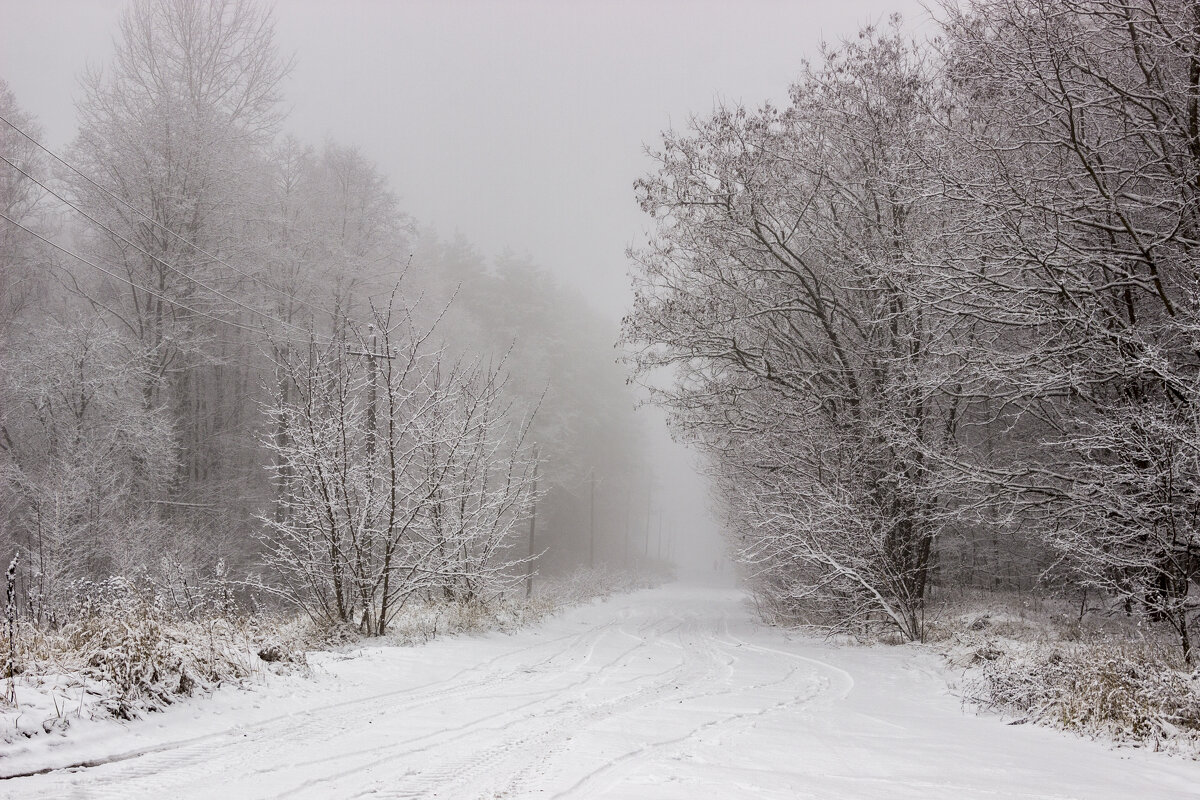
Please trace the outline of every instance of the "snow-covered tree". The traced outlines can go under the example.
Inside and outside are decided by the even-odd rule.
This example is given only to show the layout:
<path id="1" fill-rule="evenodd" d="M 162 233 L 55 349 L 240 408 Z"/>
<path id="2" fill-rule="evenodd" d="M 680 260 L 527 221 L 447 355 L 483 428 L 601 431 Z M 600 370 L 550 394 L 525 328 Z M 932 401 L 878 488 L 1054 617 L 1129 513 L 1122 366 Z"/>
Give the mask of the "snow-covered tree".
<path id="1" fill-rule="evenodd" d="M 937 457 L 953 447 L 958 409 L 950 366 L 960 321 L 938 313 L 924 293 L 938 216 L 923 158 L 934 133 L 929 114 L 936 94 L 922 56 L 896 33 L 867 30 L 859 39 L 826 53 L 823 65 L 806 67 L 786 109 L 721 109 L 686 132 L 666 134 L 656 172 L 638 183 L 642 207 L 658 224 L 648 248 L 634 252 L 636 301 L 624 327 L 634 363 L 644 375 L 671 367 L 677 383 L 654 394 L 672 412 L 677 427 L 712 455 L 727 503 L 740 518 L 741 553 L 773 593 L 809 596 L 834 584 L 908 637 L 921 636 L 922 611 L 943 501 Z M 842 522 L 846 527 L 799 524 L 777 529 L 768 521 L 780 514 Z M 851 528 L 870 532 L 866 539 L 844 534 Z M 864 559 L 876 562 L 871 573 L 857 567 Z M 804 570 L 778 569 L 781 563 L 804 564 Z"/>
<path id="2" fill-rule="evenodd" d="M 145 388 L 146 404 L 169 406 L 177 421 L 185 478 L 195 482 L 214 480 L 239 464 L 219 445 L 246 420 L 239 407 L 228 402 L 250 383 L 244 364 L 253 347 L 232 327 L 216 323 L 213 318 L 229 320 L 252 329 L 270 325 L 255 268 L 263 239 L 256 223 L 264 158 L 282 115 L 280 85 L 289 65 L 277 54 L 270 11 L 252 0 L 136 0 L 123 14 L 111 64 L 85 74 L 77 108 L 81 127 L 68 156 L 78 171 L 65 170 L 63 176 L 84 216 L 74 218 L 88 234 L 87 252 L 122 276 L 120 281 L 89 275 L 77 287 L 99 309 L 123 326 L 156 368 Z"/>
<path id="3" fill-rule="evenodd" d="M 354 623 L 371 634 L 382 634 L 408 599 L 436 591 L 459 601 L 490 599 L 509 582 L 522 579 L 520 555 L 508 552 L 510 543 L 533 500 L 533 462 L 523 439 L 527 426 L 510 423 L 498 371 L 480 366 L 464 367 L 430 345 L 431 329 L 418 329 L 410 311 L 375 313 L 373 327 L 361 331 L 348 324 L 353 340 L 313 341 L 305 353 L 293 348 L 279 368 L 289 388 L 268 411 L 278 434 L 265 442 L 274 453 L 281 499 L 277 513 L 263 516 L 266 560 L 270 573 L 266 586 L 317 619 Z"/>
<path id="4" fill-rule="evenodd" d="M 143 552 L 170 553 L 171 547 L 149 499 L 165 497 L 174 474 L 176 453 L 170 423 L 162 412 L 144 408 L 141 398 L 151 367 L 129 351 L 120 336 L 96 317 L 77 317 L 63 324 L 44 324 L 38 332 L 25 331 L 28 346 L 7 355 L 0 367 L 0 488 L 12 543 L 30 552 L 27 563 L 34 576 L 29 587 L 32 602 L 52 610 L 68 599 L 62 595 L 68 581 L 131 572 Z"/>
<path id="5" fill-rule="evenodd" d="M 1200 379 L 1197 244 L 1200 240 L 1200 157 L 1197 136 L 1200 36 L 1194 2 L 981 0 L 948 12 L 944 57 L 962 108 L 971 110 L 949 125 L 942 162 L 949 224 L 959 232 L 956 257 L 946 265 L 943 295 L 957 299 L 957 312 L 986 319 L 993 335 L 979 342 L 971 369 L 979 388 L 1006 409 L 1007 425 L 1025 428 L 991 464 L 976 459 L 977 472 L 1086 579 L 1173 623 L 1188 657 L 1199 496 L 1190 466 L 1199 445 L 1194 408 Z"/>

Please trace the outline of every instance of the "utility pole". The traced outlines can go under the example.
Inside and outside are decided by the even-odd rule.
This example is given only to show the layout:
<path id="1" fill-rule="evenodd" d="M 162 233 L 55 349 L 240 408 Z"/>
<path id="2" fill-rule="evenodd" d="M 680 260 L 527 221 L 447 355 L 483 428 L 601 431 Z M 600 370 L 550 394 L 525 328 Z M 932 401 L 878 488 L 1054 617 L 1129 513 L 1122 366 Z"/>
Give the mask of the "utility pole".
<path id="1" fill-rule="evenodd" d="M 590 524 L 589 547 L 589 568 L 595 568 L 595 472 L 593 467 L 590 472 L 590 495 L 589 514 Z"/>
<path id="2" fill-rule="evenodd" d="M 377 359 L 382 358 L 391 359 L 393 354 L 379 351 L 375 325 L 371 323 L 368 327 L 368 335 L 369 349 L 361 351 L 351 350 L 348 342 L 345 347 L 346 355 L 365 356 L 367 360 L 368 384 L 365 446 L 368 462 L 373 461 L 376 448 L 377 410 L 377 376 L 378 372 Z"/>
<path id="3" fill-rule="evenodd" d="M 626 569 L 629 565 L 629 556 L 631 532 L 631 505 L 627 500 L 625 507 L 625 520 L 624 537 L 623 564 Z"/>
<path id="4" fill-rule="evenodd" d="M 658 560 L 662 561 L 663 539 L 663 514 L 660 510 L 658 520 L 657 545 L 657 556 Z"/>
<path id="5" fill-rule="evenodd" d="M 644 544 L 644 557 L 648 559 L 649 553 L 650 531 L 651 506 L 652 496 L 652 481 L 649 470 L 647 468 L 647 495 Z"/>
<path id="6" fill-rule="evenodd" d="M 533 579 L 533 564 L 535 549 L 536 506 L 537 490 L 538 448 L 535 446 L 534 452 L 533 483 L 531 510 L 529 525 L 528 550 L 528 558 L 526 572 L 526 599 L 530 598 L 532 593 Z"/>

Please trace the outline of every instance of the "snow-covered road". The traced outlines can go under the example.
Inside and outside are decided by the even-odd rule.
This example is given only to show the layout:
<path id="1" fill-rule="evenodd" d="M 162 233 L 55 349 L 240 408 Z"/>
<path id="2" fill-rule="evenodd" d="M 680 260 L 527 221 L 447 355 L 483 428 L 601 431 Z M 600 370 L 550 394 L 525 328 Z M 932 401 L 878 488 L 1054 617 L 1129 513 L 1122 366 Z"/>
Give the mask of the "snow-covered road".
<path id="1" fill-rule="evenodd" d="M 375 649 L 322 661 L 321 678 L 305 688 L 284 680 L 257 692 L 223 692 L 211 701 L 178 708 L 122 731 L 0 757 L 3 773 L 121 753 L 122 760 L 76 771 L 58 771 L 0 782 L 0 796 L 51 798 L 407 798 L 411 797 L 846 798 L 1179 798 L 1200 796 L 1200 765 L 1140 751 L 1114 751 L 1049 730 L 1012 726 L 961 712 L 931 656 L 911 648 L 840 648 L 755 624 L 740 592 L 674 585 L 573 609 L 544 624 L 510 635 L 448 638 L 423 647 Z"/>

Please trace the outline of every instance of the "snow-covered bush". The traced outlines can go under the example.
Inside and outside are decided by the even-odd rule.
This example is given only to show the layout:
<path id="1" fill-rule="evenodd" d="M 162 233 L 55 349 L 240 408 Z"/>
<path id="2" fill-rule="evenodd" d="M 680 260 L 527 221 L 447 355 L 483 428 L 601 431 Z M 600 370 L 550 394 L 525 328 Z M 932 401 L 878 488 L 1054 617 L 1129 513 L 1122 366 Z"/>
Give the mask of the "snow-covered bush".
<path id="1" fill-rule="evenodd" d="M 578 605 L 615 594 L 627 593 L 656 586 L 671 576 L 664 571 L 647 568 L 639 570 L 624 570 L 602 565 L 592 568 L 581 568 L 566 575 L 549 577 L 536 584 L 534 599 L 541 598 L 556 607 Z"/>
<path id="2" fill-rule="evenodd" d="M 74 684 L 94 694 L 93 712 L 127 719 L 168 706 L 181 697 L 252 677 L 268 662 L 297 662 L 297 637 L 269 620 L 214 614 L 182 616 L 169 600 L 145 587 L 117 578 L 76 587 L 78 599 L 55 627 L 40 626 L 25 617 L 16 624 L 18 680 L 37 681 L 46 675 L 72 675 Z M 9 641 L 6 633 L 0 643 L 7 652 Z"/>
<path id="3" fill-rule="evenodd" d="M 265 579 L 258 587 L 323 624 L 354 623 L 366 633 L 383 635 L 413 598 L 438 592 L 447 600 L 487 602 L 519 582 L 528 556 L 517 544 L 536 497 L 535 454 L 526 442 L 531 418 L 513 413 L 500 364 L 455 360 L 428 345 L 432 332 L 413 323 L 414 309 L 377 309 L 372 327 L 360 333 L 358 346 L 341 340 L 300 352 L 281 348 L 279 392 L 274 405 L 264 409 L 272 431 L 262 441 L 275 460 L 270 469 L 281 494 L 275 509 L 261 513 Z M 346 353 L 362 356 L 347 363 Z"/>
<path id="4" fill-rule="evenodd" d="M 1196 676 L 1182 670 L 1175 653 L 1163 642 L 1131 643 L 1111 640 L 1089 643 L 1044 643 L 1025 650 L 1004 650 L 994 647 L 978 660 L 978 666 L 964 684 L 964 698 L 984 708 L 995 709 L 1028 721 L 1127 743 L 1150 744 L 1159 749 L 1167 743 L 1193 748 L 1200 744 L 1200 685 Z"/>
<path id="5" fill-rule="evenodd" d="M 1077 596 L 975 591 L 940 601 L 931 611 L 930 636 L 952 667 L 964 670 L 958 688 L 964 702 L 980 710 L 998 712 L 1018 723 L 1040 724 L 1120 743 L 1183 751 L 1200 756 L 1200 675 L 1190 671 L 1174 642 L 1171 628 L 1148 615 L 1126 614 L 1122 603 L 1091 593 Z"/>
<path id="6" fill-rule="evenodd" d="M 60 635 L 86 675 L 104 681 L 114 690 L 105 704 L 113 715 L 125 718 L 137 716 L 141 710 L 155 710 L 172 703 L 177 695 L 189 695 L 198 687 L 249 676 L 254 668 L 252 647 L 244 632 L 230 620 L 215 617 L 202 621 L 180 621 L 169 614 L 164 604 L 122 580 L 113 579 L 96 585 L 80 605 L 78 613 L 61 628 Z"/>

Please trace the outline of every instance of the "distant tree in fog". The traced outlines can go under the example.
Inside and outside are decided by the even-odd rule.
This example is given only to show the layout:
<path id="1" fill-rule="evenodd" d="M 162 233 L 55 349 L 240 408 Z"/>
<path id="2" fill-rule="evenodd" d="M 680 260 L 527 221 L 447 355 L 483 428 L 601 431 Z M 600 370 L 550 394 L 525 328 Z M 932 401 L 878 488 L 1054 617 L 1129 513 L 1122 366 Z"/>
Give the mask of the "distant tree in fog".
<path id="1" fill-rule="evenodd" d="M 144 389 L 146 404 L 169 406 L 178 424 L 183 468 L 192 481 L 209 480 L 233 465 L 215 443 L 243 418 L 227 387 L 247 384 L 246 370 L 238 365 L 248 348 L 198 311 L 254 327 L 264 324 L 263 306 L 246 274 L 234 273 L 212 257 L 252 264 L 259 240 L 251 223 L 264 156 L 282 117 L 280 85 L 289 65 L 276 53 L 270 12 L 252 0 L 137 0 L 123 14 L 111 64 L 85 74 L 77 107 L 81 128 L 68 154 L 81 173 L 63 171 L 76 202 L 95 222 L 75 218 L 89 234 L 88 252 L 114 266 L 124 283 L 89 274 L 78 282 L 83 293 L 128 333 L 155 368 Z"/>
<path id="2" fill-rule="evenodd" d="M 46 281 L 44 262 L 40 262 L 36 246 L 16 225 L 41 227 L 44 206 L 42 190 L 25 175 L 6 164 L 0 164 L 0 213 L 13 222 L 0 221 L 0 337 L 6 336 L 10 325 L 44 295 Z M 41 128 L 31 116 L 22 110 L 15 96 L 4 80 L 0 77 L 0 115 L 12 125 L 0 121 L 0 154 L 26 173 L 43 174 L 46 157 L 21 131 L 36 139 L 42 135 Z"/>

